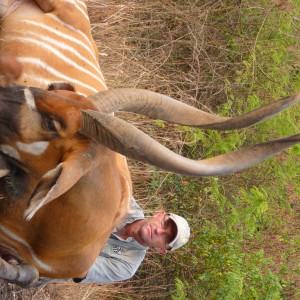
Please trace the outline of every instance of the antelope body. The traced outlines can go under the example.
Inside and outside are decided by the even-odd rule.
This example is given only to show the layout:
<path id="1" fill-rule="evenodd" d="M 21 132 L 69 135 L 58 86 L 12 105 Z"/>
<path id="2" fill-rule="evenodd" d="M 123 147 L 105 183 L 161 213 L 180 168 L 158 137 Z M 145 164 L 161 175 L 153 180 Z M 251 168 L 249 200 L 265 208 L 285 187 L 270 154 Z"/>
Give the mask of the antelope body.
<path id="1" fill-rule="evenodd" d="M 165 148 L 131 125 L 110 114 L 121 109 L 168 121 L 191 126 L 221 130 L 243 128 L 263 121 L 298 101 L 299 95 L 284 98 L 240 117 L 227 118 L 209 114 L 162 95 L 146 91 L 129 89 L 107 90 L 98 63 L 98 53 L 90 32 L 90 25 L 84 0 L 32 0 L 2 1 L 0 7 L 1 21 L 1 44 L 0 69 L 2 76 L 0 91 L 0 231 L 0 278 L 28 287 L 41 276 L 56 278 L 78 277 L 88 270 L 113 230 L 127 211 L 132 192 L 131 183 L 125 156 L 149 163 L 169 171 L 192 176 L 216 176 L 243 170 L 282 150 L 299 142 L 299 135 L 269 142 L 205 160 L 193 161 L 180 156 Z M 11 257 L 19 263 L 12 265 Z M 16 84 L 6 86 L 11 80 Z"/>
<path id="2" fill-rule="evenodd" d="M 125 159 L 120 155 L 83 137 L 70 137 L 66 135 L 49 142 L 49 137 L 54 134 L 48 131 L 51 121 L 46 115 L 42 118 L 35 112 L 36 102 L 34 92 L 23 87 L 13 86 L 10 91 L 25 101 L 27 108 L 21 102 L 14 106 L 24 106 L 22 116 L 16 111 L 12 112 L 12 107 L 7 109 L 7 123 L 1 127 L 1 152 L 6 162 L 0 166 L 9 174 L 1 179 L 0 189 L 1 195 L 0 208 L 0 247 L 3 256 L 12 256 L 20 262 L 26 262 L 36 267 L 41 276 L 63 278 L 77 276 L 88 269 L 122 216 L 123 206 L 125 212 L 131 193 L 131 184 Z M 84 1 L 5 1 L 1 0 L 1 52 L 17 57 L 23 71 L 21 76 L 14 83 L 46 89 L 51 82 L 65 81 L 71 83 L 80 95 L 89 95 L 106 88 L 98 63 L 98 52 L 90 32 L 90 25 Z M 57 196 L 64 192 L 62 201 L 53 202 L 46 210 L 42 209 L 29 221 L 24 220 L 24 212 L 34 191 L 39 194 L 49 191 L 54 185 L 58 188 L 51 191 Z M 15 127 L 21 127 L 19 133 L 21 139 L 12 138 L 9 132 L 13 122 Z M 94 108 L 93 102 L 84 100 L 83 106 L 75 99 L 73 104 L 81 107 Z M 66 115 L 71 113 L 67 107 L 50 103 L 54 107 Z M 57 173 L 49 175 L 48 171 L 53 170 L 61 163 Z M 18 124 L 23 116 L 28 124 Z M 16 161 L 22 161 L 22 167 L 14 165 Z M 76 184 L 69 192 L 68 189 L 78 180 Z M 70 92 L 71 96 L 78 96 L 74 93 Z M 2 102 L 6 96 L 2 94 Z M 32 134 L 37 129 L 37 135 Z"/>

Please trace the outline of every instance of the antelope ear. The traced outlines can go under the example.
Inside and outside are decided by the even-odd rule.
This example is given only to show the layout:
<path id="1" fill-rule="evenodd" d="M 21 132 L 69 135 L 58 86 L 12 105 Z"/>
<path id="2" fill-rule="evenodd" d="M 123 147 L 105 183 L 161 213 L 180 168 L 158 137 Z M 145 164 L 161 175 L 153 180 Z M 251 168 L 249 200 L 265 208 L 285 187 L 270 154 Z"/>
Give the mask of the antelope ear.
<path id="1" fill-rule="evenodd" d="M 32 195 L 27 208 L 25 212 L 24 216 L 28 221 L 35 215 L 37 211 L 48 203 L 62 195 L 73 187 L 82 176 L 83 176 L 91 169 L 95 166 L 95 149 L 89 147 L 88 151 L 82 152 L 76 152 L 75 154 L 71 154 L 65 161 L 61 163 L 55 168 L 47 172 L 41 179 L 34 191 Z"/>

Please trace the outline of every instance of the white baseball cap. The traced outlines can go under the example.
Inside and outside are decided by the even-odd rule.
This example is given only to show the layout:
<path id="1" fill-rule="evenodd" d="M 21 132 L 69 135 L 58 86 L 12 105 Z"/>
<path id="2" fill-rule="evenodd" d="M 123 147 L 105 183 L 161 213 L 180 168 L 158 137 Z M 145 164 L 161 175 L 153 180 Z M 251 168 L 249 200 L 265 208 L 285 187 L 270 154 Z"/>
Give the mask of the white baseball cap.
<path id="1" fill-rule="evenodd" d="M 189 225 L 186 220 L 182 217 L 178 215 L 171 213 L 168 214 L 170 218 L 175 224 L 177 228 L 177 229 L 176 235 L 172 242 L 170 242 L 169 246 L 171 249 L 169 250 L 175 250 L 181 247 L 186 244 L 189 239 L 190 235 L 190 229 Z"/>

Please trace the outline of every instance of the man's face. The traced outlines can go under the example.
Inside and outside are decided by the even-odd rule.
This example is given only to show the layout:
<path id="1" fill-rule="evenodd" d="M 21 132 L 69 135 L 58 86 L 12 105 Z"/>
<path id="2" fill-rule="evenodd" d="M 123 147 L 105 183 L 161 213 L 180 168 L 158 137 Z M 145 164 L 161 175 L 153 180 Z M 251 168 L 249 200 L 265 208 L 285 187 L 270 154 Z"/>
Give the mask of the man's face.
<path id="1" fill-rule="evenodd" d="M 134 231 L 133 236 L 136 240 L 138 242 L 144 246 L 151 247 L 161 253 L 165 253 L 168 249 L 168 245 L 175 237 L 177 232 L 177 228 L 174 222 L 170 219 L 168 215 L 163 212 L 157 212 L 151 217 L 142 220 L 137 223 Z"/>

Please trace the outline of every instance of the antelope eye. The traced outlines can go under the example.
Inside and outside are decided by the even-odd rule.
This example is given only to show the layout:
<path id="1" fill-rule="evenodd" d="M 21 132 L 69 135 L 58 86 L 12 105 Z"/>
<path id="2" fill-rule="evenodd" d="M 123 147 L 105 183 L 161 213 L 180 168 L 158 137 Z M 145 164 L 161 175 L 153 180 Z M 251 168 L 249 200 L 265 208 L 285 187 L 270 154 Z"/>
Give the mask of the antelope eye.
<path id="1" fill-rule="evenodd" d="M 61 127 L 60 123 L 57 121 L 53 119 L 46 117 L 44 117 L 42 121 L 42 126 L 45 130 L 57 132 Z"/>

